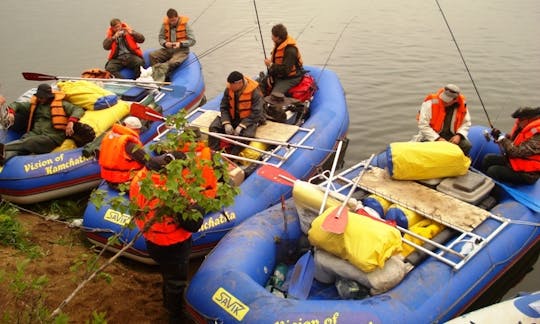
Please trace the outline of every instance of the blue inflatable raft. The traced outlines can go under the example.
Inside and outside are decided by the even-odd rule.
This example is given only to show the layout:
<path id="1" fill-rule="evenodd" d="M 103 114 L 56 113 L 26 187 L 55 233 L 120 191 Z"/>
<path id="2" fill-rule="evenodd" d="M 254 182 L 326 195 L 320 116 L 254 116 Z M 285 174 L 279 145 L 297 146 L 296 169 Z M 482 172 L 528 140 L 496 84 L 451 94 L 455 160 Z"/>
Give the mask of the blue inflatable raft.
<path id="1" fill-rule="evenodd" d="M 318 88 L 310 105 L 310 115 L 302 125 L 296 126 L 283 123 L 268 122 L 257 130 L 257 137 L 260 131 L 264 133 L 263 138 L 274 139 L 278 136 L 288 134 L 282 145 L 271 146 L 272 152 L 247 168 L 245 178 L 239 181 L 240 194 L 236 196 L 233 205 L 226 207 L 220 212 L 210 213 L 204 216 L 204 223 L 198 232 L 193 234 L 193 255 L 207 253 L 226 233 L 246 219 L 278 202 L 282 196 L 290 196 L 292 187 L 280 184 L 270 183 L 255 172 L 251 168 L 266 164 L 278 166 L 299 178 L 309 177 L 328 162 L 332 163 L 338 141 L 345 141 L 349 123 L 349 116 L 344 91 L 337 75 L 332 71 L 315 67 L 305 67 L 317 82 Z M 131 217 L 114 210 L 107 204 L 98 209 L 90 202 L 84 213 L 83 227 L 88 229 L 87 236 L 91 242 L 115 250 L 121 246 L 107 246 L 107 240 L 113 233 L 122 233 L 121 241 L 129 242 L 139 231 L 125 228 Z M 219 111 L 222 93 L 188 116 L 188 122 L 204 129 L 209 125 Z M 140 237 L 124 255 L 133 259 L 147 263 L 154 263 L 147 254 L 144 240 Z M 119 194 L 104 184 L 100 184 L 99 189 L 106 191 L 108 197 L 114 197 Z M 345 153 L 343 148 L 341 156 Z"/>
<path id="2" fill-rule="evenodd" d="M 487 210 L 457 198 L 459 193 L 445 193 L 414 181 L 397 181 L 383 175 L 387 162 L 386 153 L 380 153 L 373 161 L 359 182 L 360 189 L 355 190 L 352 197 L 359 200 L 372 191 L 382 196 L 391 192 L 392 182 L 399 182 L 399 186 L 411 186 L 408 190 L 399 189 L 387 198 L 395 202 L 416 206 L 427 218 L 430 214 L 445 224 L 450 231 L 443 231 L 447 237 L 440 240 L 439 234 L 426 242 L 432 242 L 431 248 L 416 248 L 425 255 L 416 259 L 408 257 L 402 262 L 409 262 L 409 267 L 402 279 L 384 292 L 375 293 L 367 288 L 369 294 L 352 299 L 342 299 L 334 283 L 324 283 L 317 280 L 320 264 L 293 260 L 285 265 L 289 266 L 282 291 L 268 289 L 276 266 L 294 254 L 290 252 L 307 241 L 302 226 L 302 208 L 294 190 L 293 198 L 254 215 L 228 233 L 208 255 L 191 280 L 186 295 L 188 310 L 199 323 L 385 323 L 441 323 L 462 314 L 517 263 L 533 254 L 533 260 L 538 256 L 540 233 L 539 227 L 540 215 L 536 205 L 527 199 L 536 201 L 540 194 L 540 185 L 510 187 L 509 192 L 481 174 L 482 183 L 492 183 L 488 194 L 479 199 L 479 205 L 486 204 Z M 365 164 L 360 163 L 335 176 L 332 191 L 346 196 Z M 486 142 L 482 134 L 483 127 L 472 127 L 470 137 L 473 142 L 472 161 L 480 161 L 487 152 L 499 152 L 495 144 Z M 307 284 L 307 299 L 297 299 L 288 295 L 287 287 L 302 287 Z M 441 212 L 445 204 L 438 204 L 426 212 L 425 208 L 440 198 L 451 201 L 449 211 Z M 419 187 L 432 196 L 422 201 L 408 194 Z M 476 213 L 485 215 L 472 223 L 458 221 L 472 219 Z M 457 187 L 468 187 L 463 178 L 456 177 Z M 325 187 L 324 181 L 318 190 L 322 192 Z"/>
<path id="3" fill-rule="evenodd" d="M 94 156 L 84 157 L 82 148 L 72 148 L 65 150 L 57 150 L 46 154 L 19 156 L 9 159 L 4 166 L 0 168 L 0 194 L 3 199 L 16 203 L 25 204 L 35 203 L 57 198 L 89 190 L 98 186 L 101 180 L 99 164 Z M 190 53 L 188 59 L 171 74 L 171 85 L 162 87 L 167 89 L 153 91 L 135 86 L 127 91 L 124 86 L 122 91 L 126 93 L 133 89 L 137 93 L 143 93 L 142 102 L 153 101 L 162 108 L 162 114 L 166 116 L 176 113 L 181 109 L 191 109 L 197 107 L 204 98 L 205 85 L 201 66 L 195 53 Z M 145 126 L 145 130 L 141 134 L 141 140 L 146 143 L 158 134 L 157 128 L 162 122 L 152 122 Z M 10 130 L 0 130 L 3 134 L 0 139 L 4 143 L 17 139 L 23 134 Z M 148 50 L 145 54 L 145 59 L 148 63 Z M 32 96 L 33 90 L 28 91 L 28 97 Z M 107 82 L 106 87 L 115 89 Z M 129 76 L 128 70 L 122 72 Z M 129 114 L 129 106 L 125 112 Z"/>

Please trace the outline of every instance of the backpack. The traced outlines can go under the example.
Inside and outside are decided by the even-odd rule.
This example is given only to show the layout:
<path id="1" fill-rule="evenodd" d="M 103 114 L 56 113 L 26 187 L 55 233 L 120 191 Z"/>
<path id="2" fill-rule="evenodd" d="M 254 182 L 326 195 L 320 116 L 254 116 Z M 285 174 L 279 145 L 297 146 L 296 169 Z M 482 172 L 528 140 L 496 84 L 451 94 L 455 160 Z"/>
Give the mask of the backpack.
<path id="1" fill-rule="evenodd" d="M 288 94 L 292 97 L 302 102 L 311 101 L 313 97 L 315 92 L 318 88 L 315 79 L 309 73 L 305 73 L 300 81 L 297 85 L 293 87 L 288 90 Z"/>

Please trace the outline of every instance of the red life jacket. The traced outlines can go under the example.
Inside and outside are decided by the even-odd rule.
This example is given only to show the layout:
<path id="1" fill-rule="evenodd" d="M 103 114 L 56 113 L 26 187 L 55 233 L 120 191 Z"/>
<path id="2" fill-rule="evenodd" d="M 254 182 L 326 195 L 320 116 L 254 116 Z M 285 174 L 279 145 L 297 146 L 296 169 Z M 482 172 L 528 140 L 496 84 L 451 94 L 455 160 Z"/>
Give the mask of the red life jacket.
<path id="1" fill-rule="evenodd" d="M 430 125 L 436 132 L 441 132 L 446 114 L 446 112 L 443 101 L 439 98 L 440 94 L 446 89 L 442 88 L 437 91 L 437 94 L 431 94 L 427 96 L 424 101 L 431 101 L 432 105 L 432 115 Z M 466 100 L 465 95 L 459 94 L 457 101 L 459 105 L 456 111 L 453 128 L 453 132 L 456 133 L 460 126 L 462 125 L 466 115 L 467 109 L 465 104 Z M 417 119 L 417 121 L 419 117 L 419 113 Z"/>
<path id="2" fill-rule="evenodd" d="M 513 143 L 517 146 L 524 142 L 528 140 L 532 137 L 540 133 L 540 119 L 536 119 L 525 126 L 522 130 L 517 133 L 518 124 L 517 120 L 511 132 L 511 138 L 513 138 Z M 510 157 L 509 161 L 513 170 L 520 172 L 536 172 L 540 171 L 540 154 L 536 154 L 525 158 L 520 158 Z"/>
<path id="3" fill-rule="evenodd" d="M 173 217 L 167 216 L 163 216 L 160 222 L 153 223 L 143 235 L 147 240 L 161 246 L 166 246 L 182 242 L 190 238 L 192 233 L 186 230 L 179 225 Z M 142 168 L 131 182 L 130 191 L 130 196 L 141 209 L 146 208 L 150 208 L 145 217 L 137 217 L 135 221 L 139 229 L 143 230 L 148 222 L 155 216 L 155 209 L 159 201 L 155 198 L 148 200 L 140 192 L 141 179 L 146 178 L 149 171 L 145 168 Z M 217 178 L 212 168 L 208 166 L 203 166 L 202 171 L 205 181 L 202 185 L 204 196 L 211 198 L 215 198 L 217 191 Z M 211 150 L 202 142 L 197 144 L 196 150 L 197 156 L 197 160 L 211 160 Z M 156 187 L 164 186 L 166 181 L 161 174 L 153 173 L 151 179 Z M 183 171 L 184 179 L 180 181 L 188 184 L 189 170 L 185 169 Z M 187 145 L 181 150 L 186 152 L 189 148 L 189 145 Z M 180 188 L 180 194 L 186 195 L 185 192 Z"/>
<path id="4" fill-rule="evenodd" d="M 141 169 L 144 166 L 131 158 L 126 151 L 126 145 L 130 142 L 143 146 L 136 131 L 119 124 L 114 124 L 111 131 L 103 138 L 100 149 L 99 162 L 101 169 L 101 177 L 106 180 L 113 183 L 123 183 L 131 180 L 137 171 Z"/>
<path id="5" fill-rule="evenodd" d="M 142 58 L 143 57 L 143 53 L 141 49 L 138 44 L 130 33 L 125 33 L 124 35 L 128 49 L 134 54 Z M 115 57 L 117 53 L 118 49 L 118 43 L 116 40 L 112 43 L 108 58 L 109 60 Z M 107 33 L 107 37 L 111 39 L 114 34 L 113 27 L 109 27 Z M 122 27 L 124 28 L 131 29 L 126 23 L 122 22 Z"/>
<path id="6" fill-rule="evenodd" d="M 167 216 L 163 216 L 160 222 L 153 223 L 143 234 L 145 239 L 161 246 L 167 246 L 182 242 L 190 238 L 191 237 L 191 233 L 180 226 L 173 217 Z M 138 217 L 134 220 L 136 224 L 141 232 L 145 227 L 147 222 L 153 218 L 155 213 L 155 208 L 158 204 L 159 200 L 155 198 L 148 200 L 140 191 L 141 180 L 147 178 L 148 169 L 142 168 L 132 180 L 130 188 L 130 198 L 135 201 L 136 205 L 140 208 L 149 208 L 149 211 L 145 217 Z M 151 178 L 156 187 L 165 186 L 165 181 L 160 178 L 164 175 L 153 173 Z"/>

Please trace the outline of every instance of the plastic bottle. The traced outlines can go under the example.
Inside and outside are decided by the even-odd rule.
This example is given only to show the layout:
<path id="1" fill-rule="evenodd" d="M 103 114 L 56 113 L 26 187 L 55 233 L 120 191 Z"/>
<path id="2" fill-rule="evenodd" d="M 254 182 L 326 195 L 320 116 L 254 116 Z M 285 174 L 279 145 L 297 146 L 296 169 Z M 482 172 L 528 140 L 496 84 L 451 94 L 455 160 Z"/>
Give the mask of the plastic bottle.
<path id="1" fill-rule="evenodd" d="M 343 278 L 336 279 L 335 285 L 339 295 L 343 299 L 361 299 L 365 297 L 368 293 L 367 289 L 359 284 L 355 281 Z"/>
<path id="2" fill-rule="evenodd" d="M 282 263 L 281 263 L 276 266 L 276 267 L 273 273 L 272 280 L 271 278 L 272 283 L 272 287 L 273 286 L 277 288 L 281 288 L 284 282 L 285 282 L 286 276 L 288 269 L 286 265 Z"/>
<path id="3" fill-rule="evenodd" d="M 273 294 L 277 296 L 282 298 L 286 298 L 286 294 L 283 289 L 283 285 L 285 281 L 288 268 L 285 264 L 281 263 L 276 266 L 276 267 L 265 288 Z"/>

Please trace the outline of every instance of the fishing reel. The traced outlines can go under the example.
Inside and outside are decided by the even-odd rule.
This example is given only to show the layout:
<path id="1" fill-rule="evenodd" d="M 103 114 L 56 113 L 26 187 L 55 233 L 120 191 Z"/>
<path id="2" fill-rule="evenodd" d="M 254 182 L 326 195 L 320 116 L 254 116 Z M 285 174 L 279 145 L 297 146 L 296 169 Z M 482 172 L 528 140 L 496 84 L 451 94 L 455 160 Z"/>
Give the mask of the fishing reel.
<path id="1" fill-rule="evenodd" d="M 486 142 L 490 142 L 492 138 L 488 130 L 484 129 L 486 130 L 483 130 L 483 134 L 486 141 Z"/>

